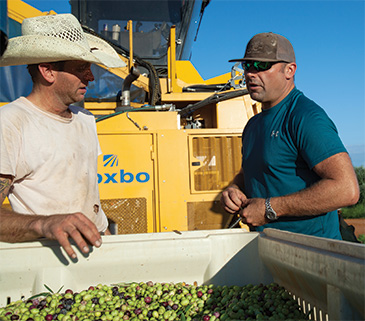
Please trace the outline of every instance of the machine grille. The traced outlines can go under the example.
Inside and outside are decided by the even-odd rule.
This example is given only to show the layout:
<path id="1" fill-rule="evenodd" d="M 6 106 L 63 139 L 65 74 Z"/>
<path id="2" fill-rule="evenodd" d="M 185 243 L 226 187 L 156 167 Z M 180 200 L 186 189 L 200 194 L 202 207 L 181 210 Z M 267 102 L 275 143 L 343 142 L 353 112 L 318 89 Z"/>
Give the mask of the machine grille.
<path id="1" fill-rule="evenodd" d="M 219 201 L 213 201 L 209 202 L 205 201 L 205 202 L 187 202 L 188 216 L 188 230 L 207 230 L 227 228 L 233 216 L 225 212 L 222 207 Z"/>
<path id="2" fill-rule="evenodd" d="M 195 191 L 204 191 L 221 190 L 230 184 L 235 175 L 239 172 L 241 165 L 241 153 L 237 151 L 241 151 L 241 136 L 237 135 L 238 136 L 199 136 L 193 138 L 193 156 L 201 161 L 203 166 L 196 170 L 193 177 Z"/>
<path id="3" fill-rule="evenodd" d="M 111 228 L 112 234 L 128 234 L 147 233 L 147 202 L 146 198 L 130 198 L 126 199 L 113 199 L 101 200 L 101 204 L 104 211 L 109 220 Z"/>

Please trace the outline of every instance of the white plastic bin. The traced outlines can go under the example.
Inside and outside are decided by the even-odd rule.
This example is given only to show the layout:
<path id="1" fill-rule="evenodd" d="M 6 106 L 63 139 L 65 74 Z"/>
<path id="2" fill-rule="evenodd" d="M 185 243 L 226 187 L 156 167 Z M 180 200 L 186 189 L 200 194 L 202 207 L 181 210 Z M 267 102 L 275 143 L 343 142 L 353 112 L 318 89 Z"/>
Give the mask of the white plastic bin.
<path id="1" fill-rule="evenodd" d="M 315 308 L 315 320 L 361 320 L 365 319 L 364 306 L 364 270 L 365 246 L 341 241 L 334 241 L 268 229 L 262 234 L 249 232 L 239 229 L 221 230 L 158 233 L 108 236 L 103 238 L 102 248 L 94 248 L 88 256 L 78 251 L 78 260 L 72 262 L 56 242 L 46 240 L 37 242 L 16 244 L 0 243 L 0 307 L 21 298 L 27 298 L 38 293 L 46 291 L 45 284 L 55 292 L 63 286 L 63 290 L 70 288 L 76 291 L 86 289 L 91 285 L 138 281 L 171 282 L 183 282 L 191 283 L 195 281 L 199 284 L 239 285 L 277 282 L 288 289 L 306 309 Z"/>

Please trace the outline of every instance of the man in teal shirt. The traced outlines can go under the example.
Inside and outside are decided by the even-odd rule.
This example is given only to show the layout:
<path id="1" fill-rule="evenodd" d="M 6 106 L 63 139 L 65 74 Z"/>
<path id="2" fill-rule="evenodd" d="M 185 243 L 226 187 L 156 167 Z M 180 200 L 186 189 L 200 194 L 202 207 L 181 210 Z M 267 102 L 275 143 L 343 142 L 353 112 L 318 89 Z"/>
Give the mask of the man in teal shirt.
<path id="1" fill-rule="evenodd" d="M 243 132 L 242 141 L 242 167 L 230 186 L 223 191 L 221 201 L 226 211 L 230 213 L 239 213 L 244 223 L 249 225 L 252 230 L 262 231 L 266 227 L 276 228 L 293 232 L 335 239 L 341 239 L 337 209 L 354 204 L 359 200 L 359 188 L 356 176 L 349 156 L 338 135 L 336 127 L 322 108 L 306 97 L 295 87 L 294 80 L 296 69 L 295 55 L 291 43 L 283 36 L 272 33 L 262 33 L 254 36 L 247 45 L 244 58 L 230 61 L 242 61 L 247 88 L 252 99 L 261 103 L 263 111 L 250 119 Z"/>

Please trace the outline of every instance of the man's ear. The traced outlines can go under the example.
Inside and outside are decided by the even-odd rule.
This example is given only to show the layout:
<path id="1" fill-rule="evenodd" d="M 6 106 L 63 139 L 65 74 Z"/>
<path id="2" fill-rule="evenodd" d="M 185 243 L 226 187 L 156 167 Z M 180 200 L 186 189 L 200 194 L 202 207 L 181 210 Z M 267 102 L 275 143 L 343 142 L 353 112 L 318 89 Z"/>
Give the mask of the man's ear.
<path id="1" fill-rule="evenodd" d="M 55 72 L 54 65 L 50 63 L 42 63 L 38 65 L 38 67 L 39 71 L 42 76 L 47 82 L 52 83 L 55 81 Z"/>
<path id="2" fill-rule="evenodd" d="M 285 69 L 285 75 L 287 79 L 294 78 L 295 73 L 297 68 L 297 66 L 295 62 L 290 63 L 286 64 Z"/>

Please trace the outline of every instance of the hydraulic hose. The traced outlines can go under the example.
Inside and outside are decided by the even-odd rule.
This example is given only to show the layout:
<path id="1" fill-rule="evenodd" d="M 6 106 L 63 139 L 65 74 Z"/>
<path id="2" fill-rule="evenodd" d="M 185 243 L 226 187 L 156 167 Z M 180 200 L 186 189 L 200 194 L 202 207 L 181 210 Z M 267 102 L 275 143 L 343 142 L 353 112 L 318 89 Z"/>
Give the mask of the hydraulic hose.
<path id="1" fill-rule="evenodd" d="M 159 78 L 158 74 L 154 66 L 149 62 L 142 59 L 137 56 L 134 56 L 134 59 L 137 65 L 144 67 L 148 70 L 149 84 L 149 88 L 148 103 L 153 106 L 161 103 L 161 90 Z M 102 39 L 105 41 L 115 49 L 117 53 L 126 58 L 129 58 L 129 51 L 121 46 L 114 43 L 110 41 L 94 31 L 90 28 L 84 25 L 81 25 L 84 31 Z"/>
<path id="2" fill-rule="evenodd" d="M 228 83 L 224 83 L 226 84 L 214 84 L 210 85 L 202 84 L 192 85 L 185 87 L 184 86 L 182 92 L 212 92 L 223 91 L 231 89 L 231 85 Z"/>
<path id="3" fill-rule="evenodd" d="M 133 66 L 132 67 L 130 73 L 125 79 L 122 86 L 121 103 L 121 107 L 116 107 L 116 111 L 130 107 L 130 89 L 131 85 L 140 75 L 140 73 L 138 69 Z"/>
<path id="4" fill-rule="evenodd" d="M 185 118 L 189 116 L 194 112 L 199 109 L 210 104 L 216 103 L 237 97 L 242 96 L 248 93 L 247 89 L 242 89 L 238 90 L 220 93 L 216 93 L 201 101 L 194 104 L 190 104 L 187 106 L 183 108 L 178 112 L 181 116 L 181 117 Z"/>
<path id="5" fill-rule="evenodd" d="M 97 118 L 96 121 L 97 122 L 111 118 L 120 114 L 131 112 L 153 111 L 165 111 L 170 110 L 175 108 L 174 105 L 170 104 L 165 104 L 163 105 L 157 105 L 153 106 L 151 105 L 147 105 L 137 108 L 129 107 L 131 108 L 124 108 L 115 112 L 115 113 L 110 114 L 103 116 Z"/>

